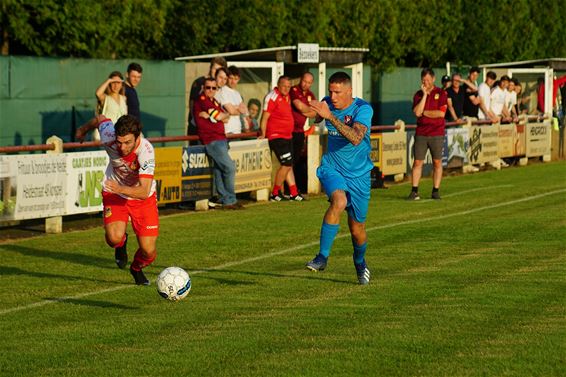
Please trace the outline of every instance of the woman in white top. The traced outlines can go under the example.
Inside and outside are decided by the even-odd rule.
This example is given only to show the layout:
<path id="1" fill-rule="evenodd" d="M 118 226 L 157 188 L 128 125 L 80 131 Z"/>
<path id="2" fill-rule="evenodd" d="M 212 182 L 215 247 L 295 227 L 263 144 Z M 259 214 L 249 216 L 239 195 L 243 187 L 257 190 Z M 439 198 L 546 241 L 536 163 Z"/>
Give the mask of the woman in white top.
<path id="1" fill-rule="evenodd" d="M 127 114 L 127 108 L 123 76 L 119 71 L 115 71 L 110 74 L 108 79 L 103 82 L 96 90 L 96 95 L 98 102 L 98 113 L 104 115 L 111 120 L 115 124 L 120 117 Z"/>

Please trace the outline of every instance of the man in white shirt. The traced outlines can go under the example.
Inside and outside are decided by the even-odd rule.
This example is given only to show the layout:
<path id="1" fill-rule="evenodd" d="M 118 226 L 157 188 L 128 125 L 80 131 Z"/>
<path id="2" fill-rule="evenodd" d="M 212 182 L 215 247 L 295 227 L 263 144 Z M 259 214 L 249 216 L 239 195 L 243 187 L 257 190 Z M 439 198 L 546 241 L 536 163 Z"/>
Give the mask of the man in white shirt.
<path id="1" fill-rule="evenodd" d="M 518 114 L 517 113 L 516 109 L 517 99 L 517 93 L 515 88 L 518 83 L 519 83 L 517 79 L 513 78 L 509 80 L 509 84 L 506 95 L 506 105 L 510 115 L 512 118 L 516 118 Z"/>
<path id="2" fill-rule="evenodd" d="M 236 89 L 236 87 L 240 79 L 240 74 L 238 68 L 234 66 L 230 66 L 227 70 L 221 69 L 217 70 L 216 75 L 216 81 L 219 88 L 215 96 L 215 98 L 221 105 L 226 112 L 230 115 L 230 119 L 225 125 L 225 134 L 238 134 L 242 132 L 242 124 L 240 115 L 249 113 L 247 107 L 243 101 L 242 97 Z"/>
<path id="3" fill-rule="evenodd" d="M 478 114 L 478 118 L 481 120 L 490 119 L 493 121 L 497 121 L 497 118 L 490 109 L 491 99 L 491 89 L 496 79 L 496 74 L 492 71 L 487 72 L 485 81 L 479 85 L 478 92 L 478 96 L 480 100 Z"/>
<path id="4" fill-rule="evenodd" d="M 504 74 L 499 81 L 499 85 L 495 87 L 491 93 L 490 104 L 490 108 L 494 115 L 498 117 L 506 120 L 510 119 L 510 115 L 507 103 L 508 94 L 507 89 L 509 85 L 509 77 Z"/>

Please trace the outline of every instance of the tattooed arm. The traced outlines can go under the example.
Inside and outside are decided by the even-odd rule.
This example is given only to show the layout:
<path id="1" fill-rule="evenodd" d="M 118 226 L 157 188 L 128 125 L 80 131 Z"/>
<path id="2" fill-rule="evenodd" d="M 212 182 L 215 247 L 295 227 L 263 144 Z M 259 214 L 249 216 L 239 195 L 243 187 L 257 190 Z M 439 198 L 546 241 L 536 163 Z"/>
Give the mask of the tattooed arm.
<path id="1" fill-rule="evenodd" d="M 360 144 L 364 137 L 367 131 L 367 127 L 359 123 L 355 122 L 352 127 L 345 124 L 336 118 L 329 109 L 327 103 L 325 102 L 312 101 L 310 105 L 313 110 L 318 114 L 317 118 L 320 117 L 328 120 L 336 129 L 339 133 L 347 139 L 354 145 Z"/>

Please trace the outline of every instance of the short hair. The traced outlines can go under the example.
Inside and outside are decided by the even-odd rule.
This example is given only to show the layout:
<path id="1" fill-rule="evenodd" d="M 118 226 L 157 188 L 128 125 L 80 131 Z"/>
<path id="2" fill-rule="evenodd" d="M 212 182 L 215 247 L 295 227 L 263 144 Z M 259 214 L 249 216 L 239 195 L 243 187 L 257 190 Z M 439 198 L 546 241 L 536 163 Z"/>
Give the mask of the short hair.
<path id="1" fill-rule="evenodd" d="M 227 67 L 227 75 L 230 76 L 235 76 L 240 77 L 240 72 L 238 68 L 234 65 Z"/>
<path id="2" fill-rule="evenodd" d="M 497 76 L 495 72 L 491 71 L 488 71 L 486 75 L 486 78 L 493 79 L 491 80 L 496 80 Z"/>
<path id="3" fill-rule="evenodd" d="M 421 76 L 420 74 L 421 79 L 427 75 L 430 75 L 432 77 L 436 76 L 432 68 L 424 68 L 421 72 Z"/>
<path id="4" fill-rule="evenodd" d="M 259 99 L 255 98 L 251 98 L 248 102 L 248 108 L 252 105 L 256 105 L 260 110 L 262 106 L 262 105 Z"/>
<path id="5" fill-rule="evenodd" d="M 223 67 L 223 68 L 227 68 L 227 62 L 225 58 L 223 57 L 215 57 L 211 60 L 210 64 L 210 68 L 211 68 L 215 65 L 219 65 Z"/>
<path id="6" fill-rule="evenodd" d="M 129 134 L 133 134 L 136 139 L 138 138 L 142 130 L 142 126 L 139 120 L 135 117 L 131 115 L 122 115 L 117 121 L 115 125 L 115 136 L 125 136 Z"/>
<path id="7" fill-rule="evenodd" d="M 305 72 L 300 76 L 301 78 L 301 80 L 304 76 L 309 75 L 314 78 L 314 74 L 310 73 L 312 72 L 307 71 Z"/>
<path id="8" fill-rule="evenodd" d="M 454 73 L 453 73 L 451 77 L 452 77 L 452 79 L 453 81 L 455 77 L 460 77 L 461 79 L 462 75 L 460 73 L 456 72 Z"/>
<path id="9" fill-rule="evenodd" d="M 338 84 L 342 84 L 351 85 L 351 78 L 346 72 L 340 71 L 331 75 L 329 79 L 329 84 L 334 84 L 332 83 Z"/>
<path id="10" fill-rule="evenodd" d="M 215 74 L 215 78 L 218 77 L 219 73 L 222 72 L 224 72 L 227 76 L 227 72 L 225 68 L 221 67 L 217 69 Z"/>
<path id="11" fill-rule="evenodd" d="M 476 66 L 472 66 L 470 69 L 470 74 L 474 72 L 479 73 L 480 73 L 480 68 Z"/>
<path id="12" fill-rule="evenodd" d="M 507 75 L 503 75 L 502 77 L 501 75 L 500 81 L 508 81 L 510 80 L 508 76 Z"/>
<path id="13" fill-rule="evenodd" d="M 216 79 L 212 77 L 207 77 L 205 78 L 203 83 L 210 82 L 215 82 L 216 84 Z"/>
<path id="14" fill-rule="evenodd" d="M 291 78 L 289 76 L 283 75 L 279 77 L 277 82 L 278 86 L 283 80 L 291 81 Z"/>
<path id="15" fill-rule="evenodd" d="M 511 81 L 516 85 L 520 85 L 520 83 L 518 79 L 516 78 L 512 78 Z"/>
<path id="16" fill-rule="evenodd" d="M 143 70 L 141 65 L 135 62 L 133 62 L 128 65 L 127 70 L 128 73 L 132 71 L 136 71 L 140 73 L 142 73 Z"/>

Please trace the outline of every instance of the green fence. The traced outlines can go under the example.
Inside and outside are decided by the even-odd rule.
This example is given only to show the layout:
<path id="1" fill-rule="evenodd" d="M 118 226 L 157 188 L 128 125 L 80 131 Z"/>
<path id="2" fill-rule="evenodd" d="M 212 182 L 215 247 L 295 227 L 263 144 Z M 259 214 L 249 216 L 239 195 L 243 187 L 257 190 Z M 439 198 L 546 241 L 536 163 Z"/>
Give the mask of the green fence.
<path id="1" fill-rule="evenodd" d="M 0 58 L 0 146 L 38 144 L 44 143 L 47 138 L 53 135 L 61 137 L 65 142 L 72 141 L 74 129 L 93 116 L 96 102 L 94 91 L 108 76 L 111 71 L 118 70 L 124 73 L 131 60 L 108 60 L 64 59 L 8 56 Z M 183 63 L 171 61 L 153 61 L 135 60 L 143 66 L 143 78 L 137 89 L 140 100 L 141 116 L 145 134 L 150 137 L 181 135 L 185 134 L 185 98 L 184 67 Z"/>

